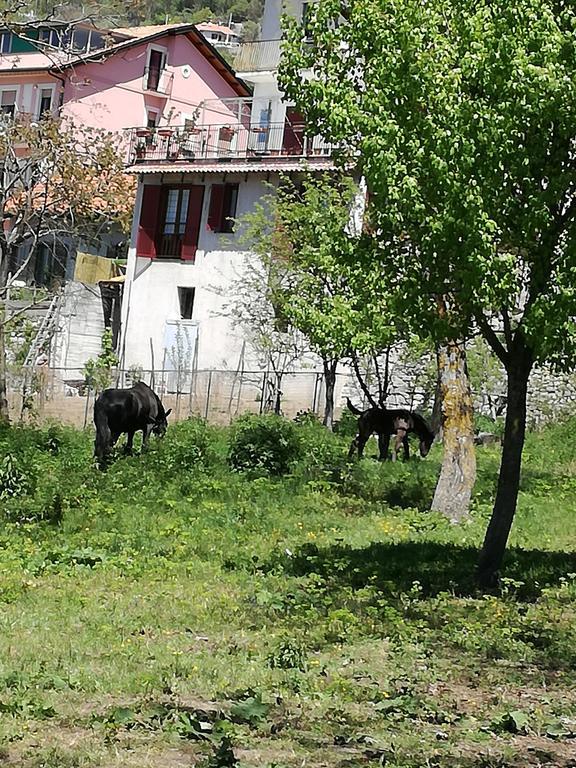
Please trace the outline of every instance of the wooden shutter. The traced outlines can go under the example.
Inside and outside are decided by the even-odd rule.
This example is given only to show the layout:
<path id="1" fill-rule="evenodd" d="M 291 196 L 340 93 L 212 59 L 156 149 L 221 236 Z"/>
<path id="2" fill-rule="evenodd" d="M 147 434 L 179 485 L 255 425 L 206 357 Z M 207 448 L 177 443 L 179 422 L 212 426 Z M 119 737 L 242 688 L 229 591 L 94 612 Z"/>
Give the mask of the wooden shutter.
<path id="1" fill-rule="evenodd" d="M 204 185 L 195 185 L 190 188 L 188 208 L 186 223 L 182 244 L 181 255 L 182 260 L 194 261 L 198 245 L 204 190 Z"/>
<path id="2" fill-rule="evenodd" d="M 223 216 L 224 197 L 225 185 L 221 184 L 220 185 L 214 184 L 211 188 L 211 194 L 207 225 L 208 229 L 217 232 L 221 231 Z"/>
<path id="3" fill-rule="evenodd" d="M 137 256 L 152 258 L 156 257 L 156 241 L 159 218 L 162 187 L 158 185 L 144 185 L 141 206 L 136 249 Z"/>

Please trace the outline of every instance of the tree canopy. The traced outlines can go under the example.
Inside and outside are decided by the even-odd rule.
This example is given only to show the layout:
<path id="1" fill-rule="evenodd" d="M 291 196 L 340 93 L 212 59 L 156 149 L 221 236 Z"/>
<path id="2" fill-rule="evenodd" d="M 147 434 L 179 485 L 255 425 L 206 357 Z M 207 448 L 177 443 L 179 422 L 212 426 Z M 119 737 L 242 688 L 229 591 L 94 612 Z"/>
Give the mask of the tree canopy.
<path id="1" fill-rule="evenodd" d="M 576 10 L 565 0 L 487 0 L 466 4 L 448 0 L 348 0 L 320 0 L 307 20 L 306 31 L 286 18 L 288 40 L 280 71 L 280 82 L 314 127 L 358 160 L 359 171 L 366 177 L 372 197 L 374 218 L 382 241 L 381 261 L 396 278 L 397 297 L 419 326 L 433 332 L 437 338 L 461 338 L 478 326 L 508 371 L 508 414 L 502 466 L 495 509 L 483 551 L 485 571 L 497 571 L 515 510 L 525 423 L 527 379 L 535 361 L 566 368 L 575 358 L 576 304 L 575 267 L 576 166 L 574 162 L 576 113 Z M 387 247 L 404 239 L 410 244 L 404 248 Z"/>

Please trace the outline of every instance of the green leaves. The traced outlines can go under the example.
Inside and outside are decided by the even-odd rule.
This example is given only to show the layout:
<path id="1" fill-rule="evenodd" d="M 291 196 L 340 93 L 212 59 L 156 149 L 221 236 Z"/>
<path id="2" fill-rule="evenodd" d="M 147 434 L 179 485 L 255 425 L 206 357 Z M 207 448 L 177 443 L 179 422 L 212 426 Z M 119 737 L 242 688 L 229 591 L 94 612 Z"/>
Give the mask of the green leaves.
<path id="1" fill-rule="evenodd" d="M 356 232 L 360 210 L 364 202 L 364 191 L 346 174 L 332 175 L 306 175 L 297 185 L 291 179 L 283 179 L 275 195 L 268 198 L 241 222 L 242 239 L 262 260 L 267 281 L 264 297 L 270 307 L 268 322 L 273 326 L 268 333 L 272 342 L 274 333 L 294 328 L 305 337 L 313 351 L 327 359 L 340 359 L 353 351 L 362 353 L 382 350 L 397 337 L 399 322 L 391 304 L 385 275 L 375 252 L 379 245 L 373 236 Z M 253 325 L 262 325 L 260 304 L 251 301 L 247 320 Z M 245 282 L 240 291 L 255 293 Z"/>
<path id="2" fill-rule="evenodd" d="M 371 219 L 375 229 L 386 236 L 386 246 L 377 253 L 383 267 L 383 284 L 394 287 L 391 298 L 415 327 L 426 327 L 439 338 L 448 331 L 444 323 L 438 323 L 435 298 L 440 292 L 449 298 L 452 310 L 448 319 L 453 333 L 465 333 L 478 313 L 493 317 L 505 309 L 530 342 L 536 359 L 567 366 L 574 357 L 574 334 L 565 330 L 566 321 L 576 314 L 576 297 L 564 290 L 572 284 L 576 257 L 573 234 L 576 206 L 572 202 L 576 173 L 572 160 L 576 102 L 576 83 L 573 76 L 576 59 L 575 9 L 547 0 L 521 0 L 512 7 L 502 0 L 464 6 L 445 0 L 422 3 L 417 0 L 353 0 L 344 7 L 345 23 L 332 24 L 344 6 L 333 0 L 320 0 L 307 27 L 305 44 L 302 29 L 287 23 L 287 41 L 280 69 L 281 85 L 305 112 L 313 127 L 330 140 L 341 142 L 356 161 L 371 190 Z M 398 244 L 407 238 L 413 245 L 405 259 Z M 310 68 L 317 77 L 302 80 L 298 68 Z"/>

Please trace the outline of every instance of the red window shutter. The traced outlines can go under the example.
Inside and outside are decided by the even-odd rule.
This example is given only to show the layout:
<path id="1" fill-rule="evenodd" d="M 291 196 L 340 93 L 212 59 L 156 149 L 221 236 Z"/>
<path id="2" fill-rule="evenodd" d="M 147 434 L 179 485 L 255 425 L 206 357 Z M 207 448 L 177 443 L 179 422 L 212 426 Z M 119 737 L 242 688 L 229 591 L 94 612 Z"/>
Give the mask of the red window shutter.
<path id="1" fill-rule="evenodd" d="M 217 232 L 221 231 L 223 215 L 224 199 L 225 185 L 218 185 L 214 184 L 211 189 L 211 196 L 207 224 L 208 229 Z"/>
<path id="2" fill-rule="evenodd" d="M 186 223 L 182 245 L 181 256 L 182 260 L 194 260 L 198 245 L 204 190 L 204 185 L 195 185 L 190 188 L 188 209 Z"/>
<path id="3" fill-rule="evenodd" d="M 159 217 L 162 187 L 158 185 L 144 185 L 141 207 L 136 250 L 137 256 L 153 258 L 156 256 L 156 242 Z"/>

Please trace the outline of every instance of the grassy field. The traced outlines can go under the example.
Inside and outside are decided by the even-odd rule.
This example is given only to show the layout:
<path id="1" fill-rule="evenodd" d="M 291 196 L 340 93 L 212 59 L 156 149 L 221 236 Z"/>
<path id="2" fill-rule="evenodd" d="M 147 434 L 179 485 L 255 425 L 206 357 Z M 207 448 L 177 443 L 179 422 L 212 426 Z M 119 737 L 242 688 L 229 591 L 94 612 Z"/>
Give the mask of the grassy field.
<path id="1" fill-rule="evenodd" d="M 490 511 L 500 449 L 479 449 L 479 478 L 470 521 L 458 527 L 427 511 L 439 466 L 439 447 L 425 461 L 383 466 L 369 458 L 348 468 L 345 459 L 347 438 L 328 435 L 312 423 L 297 427 L 301 456 L 284 478 L 231 471 L 227 464 L 229 433 L 192 421 L 174 427 L 144 455 L 118 459 L 105 474 L 91 467 L 91 435 L 61 428 L 4 430 L 0 441 L 0 764 L 25 768 L 136 767 L 356 768 L 362 766 L 469 768 L 576 766 L 576 451 L 574 423 L 529 436 L 521 496 L 500 594 L 479 595 L 473 581 L 474 563 Z"/>

